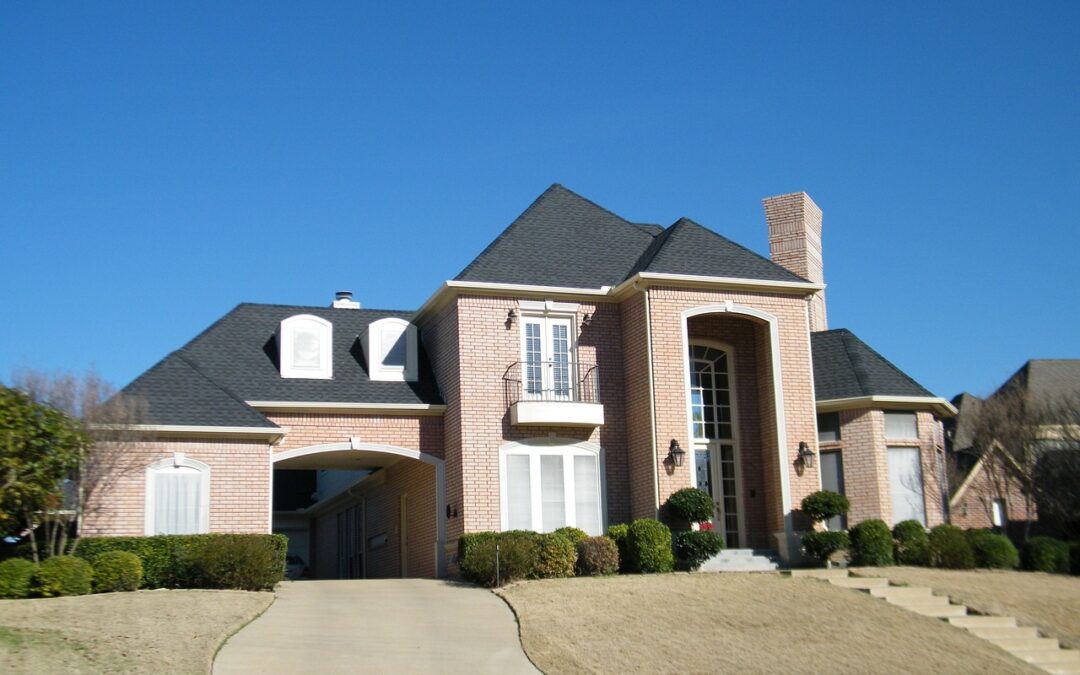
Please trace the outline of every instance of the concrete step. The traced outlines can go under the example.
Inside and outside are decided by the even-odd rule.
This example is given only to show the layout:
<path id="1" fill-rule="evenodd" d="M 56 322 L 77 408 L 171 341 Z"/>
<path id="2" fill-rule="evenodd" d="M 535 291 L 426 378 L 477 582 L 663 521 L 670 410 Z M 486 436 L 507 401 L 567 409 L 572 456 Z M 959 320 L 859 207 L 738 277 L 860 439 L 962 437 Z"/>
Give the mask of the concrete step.
<path id="1" fill-rule="evenodd" d="M 991 639 L 990 642 L 1010 652 L 1017 651 L 1050 650 L 1059 649 L 1059 644 L 1057 639 L 1053 638 L 1002 638 L 998 639 Z"/>
<path id="2" fill-rule="evenodd" d="M 903 607 L 924 607 L 945 606 L 950 604 L 950 599 L 946 596 L 922 595 L 920 596 L 912 596 L 890 597 L 885 598 L 888 603 Z"/>
<path id="3" fill-rule="evenodd" d="M 978 637 L 989 640 L 1013 638 L 1039 638 L 1038 630 L 1034 627 L 972 627 L 967 630 Z"/>
<path id="4" fill-rule="evenodd" d="M 724 557 L 757 556 L 770 558 L 774 558 L 778 556 L 777 552 L 769 549 L 755 549 L 742 548 L 738 549 L 724 549 L 717 555 Z"/>
<path id="5" fill-rule="evenodd" d="M 1016 627 L 1016 620 L 1012 617 L 970 615 L 972 616 L 953 617 L 949 618 L 949 623 L 956 626 L 963 628 L 982 627 L 980 628 L 1003 627 Z"/>
<path id="6" fill-rule="evenodd" d="M 1064 663 L 1062 664 L 1036 664 L 1042 669 L 1053 675 L 1073 675 L 1080 674 L 1080 663 Z"/>
<path id="7" fill-rule="evenodd" d="M 925 603 L 909 603 L 899 606 L 906 610 L 926 616 L 941 618 L 965 617 L 967 613 L 967 608 L 962 605 L 941 604 L 935 601 Z"/>
<path id="8" fill-rule="evenodd" d="M 1068 649 L 1037 649 L 1033 650 L 1015 650 L 1010 652 L 1015 656 L 1029 663 L 1037 664 L 1041 665 L 1046 664 L 1059 664 L 1063 666 L 1073 664 L 1080 665 L 1080 651 Z"/>
<path id="9" fill-rule="evenodd" d="M 846 578 L 850 576 L 846 569 L 834 568 L 832 569 L 793 569 L 789 571 L 790 576 L 798 578 L 814 578 L 823 579 Z"/>
<path id="10" fill-rule="evenodd" d="M 888 599 L 897 598 L 920 598 L 929 597 L 933 595 L 931 587 L 915 587 L 889 586 L 887 587 L 878 587 L 869 589 L 871 596 Z"/>
<path id="11" fill-rule="evenodd" d="M 845 588 L 860 589 L 866 590 L 872 588 L 889 587 L 889 580 L 885 578 L 872 578 L 848 577 L 846 578 L 830 578 L 828 583 Z"/>

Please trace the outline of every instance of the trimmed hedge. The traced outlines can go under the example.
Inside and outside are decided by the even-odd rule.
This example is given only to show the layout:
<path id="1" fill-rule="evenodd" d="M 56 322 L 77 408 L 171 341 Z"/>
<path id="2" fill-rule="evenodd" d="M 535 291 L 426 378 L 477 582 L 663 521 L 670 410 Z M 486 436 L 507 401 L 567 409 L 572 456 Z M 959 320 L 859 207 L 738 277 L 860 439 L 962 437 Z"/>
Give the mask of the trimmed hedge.
<path id="1" fill-rule="evenodd" d="M 194 535 L 161 535 L 146 537 L 96 537 L 79 539 L 76 555 L 93 564 L 98 556 L 109 551 L 125 551 L 137 555 L 143 566 L 143 587 L 148 588 L 193 588 L 220 587 L 221 576 L 209 581 L 200 564 L 202 553 L 210 543 L 223 538 L 242 538 L 263 543 L 250 545 L 249 550 L 268 557 L 250 564 L 267 570 L 278 569 L 283 578 L 288 540 L 284 535 L 270 534 L 198 534 Z"/>
<path id="2" fill-rule="evenodd" d="M 823 563 L 827 563 L 830 557 L 836 552 L 848 549 L 850 545 L 849 533 L 842 531 L 810 531 L 802 537 L 802 546 L 807 555 L 816 559 Z"/>
<path id="3" fill-rule="evenodd" d="M 929 537 L 929 549 L 930 561 L 933 566 L 951 569 L 975 569 L 975 557 L 971 546 L 962 529 L 953 525 L 942 524 L 932 528 Z"/>
<path id="4" fill-rule="evenodd" d="M 889 566 L 893 564 L 893 545 L 892 534 L 887 524 L 879 519 L 863 520 L 849 530 L 850 545 L 849 550 L 854 566 Z"/>
<path id="5" fill-rule="evenodd" d="M 1009 569 L 1016 569 L 1019 565 L 1019 552 L 1006 536 L 986 530 L 973 529 L 966 531 L 965 535 L 972 550 L 976 566 L 984 568 Z"/>
<path id="6" fill-rule="evenodd" d="M 630 569 L 635 572 L 646 573 L 660 573 L 673 571 L 674 562 L 671 533 L 667 526 L 655 519 L 639 519 L 632 522 L 628 531 L 627 548 L 630 560 Z"/>
<path id="7" fill-rule="evenodd" d="M 705 531 L 684 531 L 678 532 L 673 535 L 675 553 L 681 568 L 691 571 L 697 570 L 705 562 L 721 551 L 724 546 L 723 536 L 718 532 L 707 530 Z"/>
<path id="8" fill-rule="evenodd" d="M 929 536 L 924 526 L 919 521 L 910 519 L 896 524 L 892 531 L 894 542 L 894 555 L 896 564 L 925 566 L 929 564 Z"/>
<path id="9" fill-rule="evenodd" d="M 576 547 L 578 543 L 590 537 L 586 532 L 578 528 L 567 526 L 555 530 L 554 533 L 564 536 L 571 541 L 574 545 Z"/>
<path id="10" fill-rule="evenodd" d="M 29 560 L 22 558 L 11 558 L 0 562 L 0 598 L 17 599 L 26 598 L 29 594 L 35 570 L 34 564 Z"/>
<path id="11" fill-rule="evenodd" d="M 577 549 L 575 543 L 568 537 L 558 532 L 539 535 L 537 547 L 538 555 L 535 568 L 532 575 L 541 578 L 562 578 L 574 576 L 577 559 Z"/>
<path id="12" fill-rule="evenodd" d="M 1023 568 L 1027 570 L 1066 574 L 1070 572 L 1070 552 L 1068 543 L 1054 538 L 1043 536 L 1029 538 L 1022 547 L 1021 556 Z"/>
<path id="13" fill-rule="evenodd" d="M 134 591 L 138 589 L 143 579 L 142 563 L 136 554 L 125 551 L 107 551 L 97 556 L 93 565 L 93 588 L 95 593 Z"/>
<path id="14" fill-rule="evenodd" d="M 711 520 L 714 510 L 714 504 L 711 496 L 706 492 L 700 489 L 691 487 L 681 489 L 673 493 L 664 504 L 664 514 L 669 520 L 677 522 L 679 527 L 688 529 L 689 523 Z"/>
<path id="15" fill-rule="evenodd" d="M 614 540 L 606 536 L 599 536 L 595 537 L 589 537 L 577 543 L 577 559 L 576 574 L 584 576 L 614 575 L 619 572 L 619 555 L 618 548 Z"/>
<path id="16" fill-rule="evenodd" d="M 91 565 L 84 560 L 73 556 L 53 556 L 41 562 L 38 566 L 34 575 L 33 584 L 35 593 L 43 597 L 70 596 L 90 594 L 91 590 L 92 577 L 93 571 Z"/>
<path id="17" fill-rule="evenodd" d="M 847 514 L 850 508 L 850 502 L 846 496 L 832 491 L 822 490 L 806 496 L 801 503 L 801 510 L 809 516 L 811 520 L 816 522 L 828 520 L 834 517 Z"/>
<path id="18" fill-rule="evenodd" d="M 611 539 L 616 544 L 619 557 L 619 572 L 624 573 L 628 573 L 632 571 L 630 565 L 630 553 L 628 548 L 629 536 L 629 525 L 625 524 L 617 524 L 609 526 L 606 536 Z"/>
<path id="19" fill-rule="evenodd" d="M 470 538 L 464 545 L 459 538 L 459 551 L 464 551 L 464 557 L 459 558 L 459 566 L 466 579 L 485 586 L 494 587 L 497 582 L 506 583 L 535 576 L 535 571 L 539 555 L 540 534 L 529 531 L 515 530 L 498 533 L 478 533 L 462 536 Z"/>
<path id="20" fill-rule="evenodd" d="M 209 540 L 203 548 L 195 554 L 194 561 L 204 586 L 210 588 L 246 590 L 250 591 L 271 590 L 284 576 L 285 563 L 284 556 L 278 557 L 275 541 L 269 537 L 238 534 L 225 534 Z"/>

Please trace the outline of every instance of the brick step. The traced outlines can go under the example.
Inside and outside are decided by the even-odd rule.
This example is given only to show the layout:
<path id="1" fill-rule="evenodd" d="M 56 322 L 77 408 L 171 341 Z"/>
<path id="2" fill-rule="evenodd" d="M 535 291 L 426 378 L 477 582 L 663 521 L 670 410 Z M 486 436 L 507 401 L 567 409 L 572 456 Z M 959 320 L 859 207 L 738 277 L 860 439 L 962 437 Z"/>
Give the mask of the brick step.
<path id="1" fill-rule="evenodd" d="M 1029 663 L 1042 665 L 1047 664 L 1058 664 L 1063 665 L 1075 664 L 1080 665 L 1080 651 L 1068 649 L 1062 649 L 1014 650 L 1011 654 Z"/>
<path id="2" fill-rule="evenodd" d="M 1053 638 L 999 638 L 988 640 L 992 643 L 1010 652 L 1017 651 L 1048 650 L 1059 649 L 1059 644 L 1057 639 Z"/>
<path id="3" fill-rule="evenodd" d="M 963 605 L 954 605 L 946 603 L 940 603 L 934 600 L 924 603 L 916 603 L 912 602 L 901 605 L 896 605 L 906 610 L 926 616 L 941 618 L 965 617 L 967 613 L 967 608 Z"/>
<path id="4" fill-rule="evenodd" d="M 839 587 L 866 590 L 873 588 L 888 587 L 889 583 L 888 579 L 884 578 L 877 578 L 869 577 L 865 578 L 855 577 L 849 577 L 845 578 L 830 578 L 828 582 Z"/>
<path id="5" fill-rule="evenodd" d="M 1038 630 L 1034 627 L 972 627 L 967 630 L 978 637 L 989 640 L 1012 638 L 1039 638 Z"/>
<path id="6" fill-rule="evenodd" d="M 884 599 L 900 598 L 929 597 L 933 595 L 931 587 L 915 587 L 889 586 L 887 587 L 878 587 L 869 589 L 870 594 L 875 597 L 886 598 Z"/>
<path id="7" fill-rule="evenodd" d="M 949 618 L 949 624 L 963 628 L 982 627 L 980 628 L 1001 627 L 1016 627 L 1016 620 L 1012 617 L 969 615 L 971 616 L 955 617 Z"/>

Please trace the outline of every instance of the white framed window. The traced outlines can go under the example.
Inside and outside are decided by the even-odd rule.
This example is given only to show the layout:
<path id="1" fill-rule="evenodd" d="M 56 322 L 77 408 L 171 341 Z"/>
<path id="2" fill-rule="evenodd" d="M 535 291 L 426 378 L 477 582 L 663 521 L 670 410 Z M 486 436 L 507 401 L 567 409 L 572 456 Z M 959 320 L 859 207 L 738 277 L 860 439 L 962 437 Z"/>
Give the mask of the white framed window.
<path id="1" fill-rule="evenodd" d="M 886 439 L 918 439 L 918 433 L 917 416 L 915 412 L 907 411 L 884 411 L 885 425 L 885 435 Z"/>
<path id="2" fill-rule="evenodd" d="M 564 526 L 578 527 L 593 536 L 604 532 L 604 474 L 602 452 L 599 447 L 587 442 L 575 443 L 550 439 L 508 443 L 500 451 L 502 530 L 518 529 L 549 532 Z"/>
<path id="3" fill-rule="evenodd" d="M 145 473 L 145 535 L 170 534 L 192 534 L 209 532 L 209 494 L 210 467 L 206 463 L 191 459 L 178 452 L 169 458 L 163 459 L 148 466 Z"/>
<path id="4" fill-rule="evenodd" d="M 906 520 L 916 520 L 926 527 L 926 515 L 922 472 L 920 458 L 920 451 L 918 447 L 887 447 L 893 524 Z"/>
<path id="5" fill-rule="evenodd" d="M 992 525 L 997 528 L 1003 528 L 1007 522 L 1006 507 L 1006 503 L 1004 499 L 994 499 L 991 506 Z"/>
<path id="6" fill-rule="evenodd" d="M 333 372 L 332 343 L 332 325 L 329 321 L 313 315 L 295 315 L 281 321 L 278 334 L 281 377 L 287 378 L 332 379 Z"/>
<path id="7" fill-rule="evenodd" d="M 371 323 L 367 329 L 367 347 L 368 369 L 370 379 L 377 381 L 415 381 L 417 377 L 417 333 L 414 325 L 400 318 L 388 317 Z"/>

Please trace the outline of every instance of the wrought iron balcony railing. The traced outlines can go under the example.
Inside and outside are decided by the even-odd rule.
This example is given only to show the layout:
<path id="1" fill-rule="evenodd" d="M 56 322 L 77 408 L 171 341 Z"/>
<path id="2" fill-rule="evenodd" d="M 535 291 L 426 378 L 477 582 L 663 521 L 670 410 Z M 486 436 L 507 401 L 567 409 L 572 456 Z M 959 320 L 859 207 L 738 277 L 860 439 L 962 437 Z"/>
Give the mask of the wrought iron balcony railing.
<path id="1" fill-rule="evenodd" d="M 508 406 L 524 401 L 599 403 L 599 365 L 570 361 L 518 361 L 511 364 L 506 370 L 503 377 L 506 402 Z"/>

